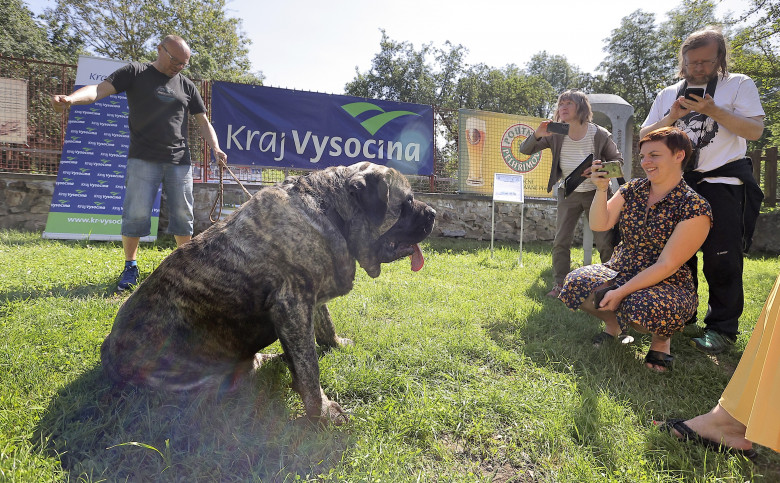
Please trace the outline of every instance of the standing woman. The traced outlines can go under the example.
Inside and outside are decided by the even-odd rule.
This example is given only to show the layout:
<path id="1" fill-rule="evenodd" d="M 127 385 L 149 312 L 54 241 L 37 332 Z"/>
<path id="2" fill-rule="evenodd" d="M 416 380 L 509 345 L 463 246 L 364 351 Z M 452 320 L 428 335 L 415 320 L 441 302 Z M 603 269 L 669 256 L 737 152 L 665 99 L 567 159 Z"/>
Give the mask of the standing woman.
<path id="1" fill-rule="evenodd" d="M 594 160 L 591 178 L 598 188 L 590 210 L 590 225 L 593 230 L 607 230 L 619 221 L 621 241 L 611 259 L 606 263 L 581 267 L 571 272 L 566 279 L 559 298 L 572 310 L 580 308 L 605 322 L 605 330 L 592 339 L 595 346 L 613 340 L 630 326 L 641 332 L 653 334 L 645 362 L 650 369 L 663 373 L 671 367 L 670 341 L 672 334 L 681 330 L 699 305 L 690 267 L 685 263 L 701 247 L 709 232 L 712 222 L 712 213 L 709 203 L 688 186 L 682 177 L 684 164 L 689 158 L 692 150 L 690 140 L 684 132 L 676 128 L 666 127 L 649 133 L 639 141 L 641 164 L 648 178 L 635 178 L 624 185 L 608 201 L 607 190 L 609 181 L 599 170 L 601 163 Z"/>
<path id="2" fill-rule="evenodd" d="M 551 121 L 543 121 L 532 136 L 528 137 L 519 147 L 520 152 L 529 155 L 548 148 L 552 151 L 552 165 L 547 191 L 550 192 L 556 184 L 570 174 L 591 153 L 596 160 L 623 162 L 623 158 L 609 132 L 605 129 L 591 122 L 592 116 L 591 106 L 585 93 L 574 90 L 567 90 L 559 96 L 554 121 L 570 124 L 568 135 L 549 132 L 547 128 Z M 553 272 L 553 286 L 547 296 L 555 297 L 559 295 L 565 277 L 570 271 L 571 256 L 570 252 L 575 230 L 579 217 L 584 211 L 587 215 L 595 194 L 596 187 L 590 180 L 586 180 L 565 198 L 563 187 L 558 184 L 556 232 L 552 249 Z M 609 260 L 614 249 L 611 231 L 594 232 L 594 240 L 602 262 Z"/>

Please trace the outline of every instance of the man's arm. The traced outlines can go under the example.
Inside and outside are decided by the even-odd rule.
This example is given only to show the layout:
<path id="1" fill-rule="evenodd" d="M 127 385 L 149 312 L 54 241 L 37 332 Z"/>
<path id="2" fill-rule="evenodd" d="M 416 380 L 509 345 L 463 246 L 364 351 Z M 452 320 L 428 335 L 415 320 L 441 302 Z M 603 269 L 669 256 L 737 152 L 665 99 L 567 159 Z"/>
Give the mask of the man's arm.
<path id="1" fill-rule="evenodd" d="M 693 95 L 696 100 L 692 100 L 681 98 L 680 102 L 685 106 L 697 112 L 707 115 L 719 124 L 738 136 L 748 140 L 754 141 L 760 138 L 764 129 L 763 116 L 746 117 L 726 110 L 716 105 L 711 96 L 708 94 L 703 98 Z"/>
<path id="2" fill-rule="evenodd" d="M 673 125 L 676 121 L 690 112 L 681 103 L 682 96 L 676 100 L 672 105 L 668 114 L 654 124 L 641 128 L 639 134 L 640 139 L 654 130 Z"/>
<path id="3" fill-rule="evenodd" d="M 199 128 L 200 134 L 206 141 L 211 148 L 218 163 L 226 164 L 227 156 L 220 148 L 216 133 L 208 119 L 205 113 L 199 113 L 194 116 Z"/>
<path id="4" fill-rule="evenodd" d="M 52 105 L 56 111 L 61 112 L 73 105 L 78 105 L 89 104 L 113 94 L 117 92 L 113 85 L 109 81 L 104 81 L 96 85 L 88 85 L 81 88 L 69 95 L 54 95 L 52 98 Z"/>

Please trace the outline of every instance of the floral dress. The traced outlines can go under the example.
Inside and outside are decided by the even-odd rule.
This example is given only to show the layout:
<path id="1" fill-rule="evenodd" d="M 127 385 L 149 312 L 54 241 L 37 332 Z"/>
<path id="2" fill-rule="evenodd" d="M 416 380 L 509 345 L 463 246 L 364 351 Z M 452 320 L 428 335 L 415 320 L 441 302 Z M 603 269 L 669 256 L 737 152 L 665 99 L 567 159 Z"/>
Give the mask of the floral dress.
<path id="1" fill-rule="evenodd" d="M 683 180 L 662 199 L 647 210 L 650 187 L 648 179 L 633 179 L 620 188 L 619 192 L 625 200 L 619 219 L 621 239 L 610 260 L 603 264 L 590 265 L 576 269 L 567 275 L 559 297 L 567 307 L 575 311 L 597 287 L 609 281 L 622 285 L 642 271 L 656 262 L 678 223 L 704 214 L 712 220 L 712 213 L 708 202 L 689 187 Z M 683 328 L 686 321 L 694 315 L 698 305 L 698 298 L 689 267 L 684 263 L 677 271 L 657 284 L 632 293 L 623 299 L 615 312 L 622 331 L 627 329 L 629 322 L 638 323 L 650 331 L 666 337 Z"/>

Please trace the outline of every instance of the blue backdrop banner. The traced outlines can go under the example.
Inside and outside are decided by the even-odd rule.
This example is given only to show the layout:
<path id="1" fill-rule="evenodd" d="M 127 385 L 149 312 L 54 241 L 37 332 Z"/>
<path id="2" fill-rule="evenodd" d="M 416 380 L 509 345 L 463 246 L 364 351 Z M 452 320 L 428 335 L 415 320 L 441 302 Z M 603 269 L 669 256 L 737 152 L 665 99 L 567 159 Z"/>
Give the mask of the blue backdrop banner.
<path id="1" fill-rule="evenodd" d="M 126 94 L 112 95 L 88 105 L 74 105 L 70 110 L 58 175 L 45 230 L 43 238 L 63 239 L 121 240 L 121 221 L 125 189 L 124 182 L 129 145 L 128 112 Z M 75 89 L 88 85 L 101 83 L 111 72 L 127 64 L 121 61 L 82 56 L 78 63 Z M 159 189 L 152 213 L 152 232 L 141 241 L 152 241 L 156 240 L 159 217 L 160 195 Z"/>
<path id="2" fill-rule="evenodd" d="M 395 168 L 406 174 L 433 175 L 433 110 L 431 106 L 369 99 L 215 81 L 212 86 L 212 122 L 223 150 L 227 153 L 230 164 L 311 169 L 322 169 L 329 166 L 346 165 L 365 160 Z"/>

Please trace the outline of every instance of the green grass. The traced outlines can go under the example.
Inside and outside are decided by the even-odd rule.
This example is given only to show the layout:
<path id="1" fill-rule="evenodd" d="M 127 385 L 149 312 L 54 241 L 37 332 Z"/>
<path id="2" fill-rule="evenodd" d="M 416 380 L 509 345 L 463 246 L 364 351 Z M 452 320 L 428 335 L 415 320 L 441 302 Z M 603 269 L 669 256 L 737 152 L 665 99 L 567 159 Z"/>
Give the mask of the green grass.
<path id="1" fill-rule="evenodd" d="M 560 302 L 544 297 L 551 279 L 549 244 L 524 244 L 523 267 L 519 267 L 517 244 L 499 244 L 492 259 L 488 243 L 433 239 L 425 245 L 426 266 L 414 274 L 406 260 L 385 266 L 381 277 L 372 280 L 360 270 L 353 292 L 329 304 L 340 335 L 353 339 L 356 345 L 319 354 L 324 391 L 353 415 L 347 425 L 316 430 L 296 418 L 304 412 L 299 397 L 289 388 L 290 372 L 277 360 L 263 366 L 257 382 L 223 398 L 162 394 L 140 389 L 113 389 L 100 373 L 99 348 L 125 295 L 112 294 L 122 257 L 118 243 L 43 241 L 39 235 L 0 230 L 0 481 L 479 481 L 556 482 L 779 481 L 780 456 L 763 447 L 756 465 L 677 441 L 651 427 L 653 419 L 694 416 L 714 406 L 736 364 L 780 268 L 780 257 L 752 255 L 745 262 L 746 306 L 736 350 L 720 357 L 706 357 L 687 345 L 698 329 L 689 328 L 671 340 L 676 369 L 667 375 L 653 374 L 641 364 L 650 338 L 636 334 L 635 344 L 592 349 L 589 340 L 601 326 L 587 314 L 568 311 Z M 142 246 L 139 261 L 143 278 L 171 251 L 171 242 Z M 573 260 L 582 260 L 582 251 L 574 249 Z"/>

